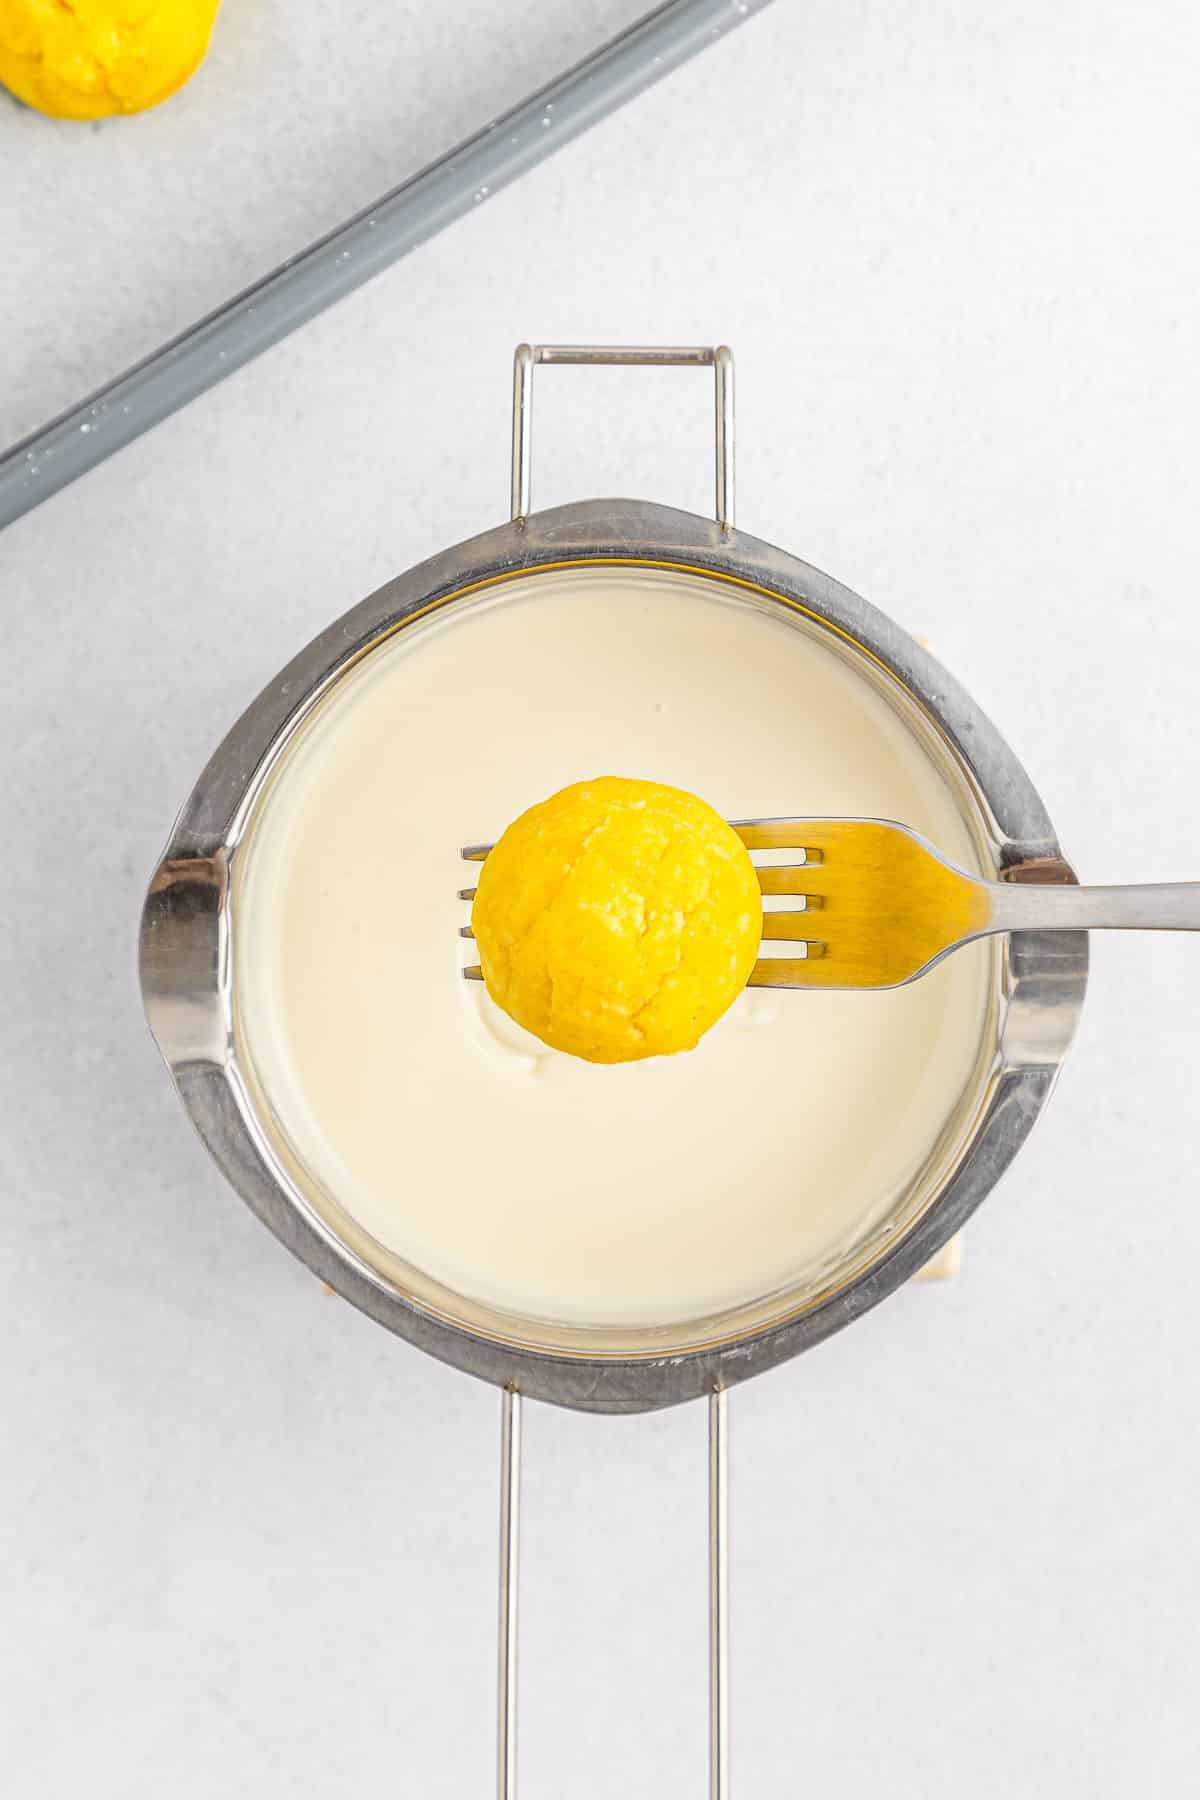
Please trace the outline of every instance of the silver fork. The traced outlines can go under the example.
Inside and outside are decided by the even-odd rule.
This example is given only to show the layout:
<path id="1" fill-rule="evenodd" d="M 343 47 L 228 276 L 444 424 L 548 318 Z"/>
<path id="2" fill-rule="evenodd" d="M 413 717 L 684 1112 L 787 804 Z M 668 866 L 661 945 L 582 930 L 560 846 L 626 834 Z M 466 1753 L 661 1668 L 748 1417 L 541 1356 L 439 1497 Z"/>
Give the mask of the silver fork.
<path id="1" fill-rule="evenodd" d="M 897 987 L 918 978 L 962 945 L 990 935 L 1021 930 L 1200 930 L 1200 882 L 1092 887 L 1021 884 L 980 880 L 952 866 L 918 833 L 894 822 L 864 819 L 783 818 L 734 822 L 734 827 L 749 851 L 796 851 L 797 862 L 756 868 L 763 896 L 788 896 L 797 902 L 795 909 L 763 911 L 763 941 L 792 945 L 792 955 L 759 957 L 748 980 L 751 987 L 868 989 Z M 461 851 L 466 861 L 485 861 L 492 845 L 471 845 Z M 463 969 L 465 979 L 483 980 L 479 964 Z M 460 900 L 474 900 L 475 887 L 459 890 Z M 459 935 L 473 938 L 469 924 Z"/>

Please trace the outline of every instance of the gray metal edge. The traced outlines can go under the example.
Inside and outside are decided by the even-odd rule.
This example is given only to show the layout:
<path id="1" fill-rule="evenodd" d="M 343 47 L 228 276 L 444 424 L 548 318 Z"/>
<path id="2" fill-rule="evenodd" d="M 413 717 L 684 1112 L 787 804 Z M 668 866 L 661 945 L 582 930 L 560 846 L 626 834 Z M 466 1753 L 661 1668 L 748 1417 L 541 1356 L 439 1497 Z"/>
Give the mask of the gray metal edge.
<path id="1" fill-rule="evenodd" d="M 563 560 L 660 559 L 751 581 L 791 599 L 852 637 L 898 675 L 964 757 L 995 820 L 1002 868 L 1061 854 L 1049 820 L 1028 776 L 1002 738 L 953 677 L 894 623 L 842 585 L 775 547 L 694 516 L 640 501 L 593 501 L 570 505 L 489 531 L 393 579 L 323 632 L 264 689 L 211 758 L 180 816 L 147 898 L 140 937 L 142 985 L 148 1018 L 192 1121 L 230 1182 L 269 1228 L 326 1282 L 380 1323 L 452 1366 L 548 1402 L 594 1411 L 638 1411 L 676 1403 L 746 1378 L 808 1349 L 873 1307 L 918 1270 L 961 1226 L 1006 1170 L 1046 1102 L 1075 1029 L 1087 984 L 1086 934 L 1025 933 L 1012 940 L 1002 1070 L 966 1152 L 935 1203 L 897 1245 L 841 1291 L 795 1318 L 713 1348 L 664 1356 L 582 1358 L 505 1345 L 429 1314 L 328 1243 L 280 1187 L 247 1127 L 226 1068 L 227 1032 L 221 994 L 221 916 L 227 888 L 227 858 L 240 807 L 271 744 L 340 666 L 390 627 L 465 585 Z"/>
<path id="2" fill-rule="evenodd" d="M 11 523 L 462 216 L 492 198 L 528 170 L 767 6 L 771 0 L 668 0 L 581 62 L 470 137 L 79 403 L 0 454 L 0 528 Z"/>

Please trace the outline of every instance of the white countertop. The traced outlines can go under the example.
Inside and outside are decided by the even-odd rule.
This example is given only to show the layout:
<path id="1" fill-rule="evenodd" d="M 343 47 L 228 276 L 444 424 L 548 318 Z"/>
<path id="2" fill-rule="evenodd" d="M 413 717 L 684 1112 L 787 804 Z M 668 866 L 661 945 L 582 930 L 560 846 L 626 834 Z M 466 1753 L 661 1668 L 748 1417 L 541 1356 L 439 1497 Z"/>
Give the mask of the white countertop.
<path id="1" fill-rule="evenodd" d="M 143 1026 L 133 960 L 139 900 L 176 808 L 231 719 L 301 642 L 390 574 L 505 515 L 510 351 L 518 338 L 731 342 L 739 358 L 739 520 L 842 578 L 932 643 L 1022 755 L 1085 879 L 1199 876 L 1200 504 L 1195 10 L 1184 4 L 972 7 L 782 3 L 2 536 L 6 926 L 0 949 L 0 1414 L 7 1430 L 0 1498 L 0 1759 L 13 1800 L 488 1794 L 491 1782 L 498 1397 L 393 1339 L 321 1288 L 248 1214 L 194 1140 Z M 1184 937 L 1098 939 L 1081 1038 L 1035 1139 L 971 1225 L 957 1281 L 907 1290 L 817 1352 L 733 1394 L 736 1796 L 1178 1796 L 1193 1782 L 1199 1638 L 1195 1533 L 1200 945 Z M 637 4 L 365 6 L 352 43 L 335 7 L 227 0 L 208 69 L 160 113 L 93 131 L 0 106 L 0 332 L 5 368 L 0 437 L 31 427 L 633 17 Z M 682 1800 L 705 1791 L 705 1412 L 694 1407 L 623 1422 L 529 1410 L 522 1627 L 521 1800 Z M 688 375 L 547 373 L 539 392 L 536 504 L 613 491 L 709 508 L 709 387 Z"/>

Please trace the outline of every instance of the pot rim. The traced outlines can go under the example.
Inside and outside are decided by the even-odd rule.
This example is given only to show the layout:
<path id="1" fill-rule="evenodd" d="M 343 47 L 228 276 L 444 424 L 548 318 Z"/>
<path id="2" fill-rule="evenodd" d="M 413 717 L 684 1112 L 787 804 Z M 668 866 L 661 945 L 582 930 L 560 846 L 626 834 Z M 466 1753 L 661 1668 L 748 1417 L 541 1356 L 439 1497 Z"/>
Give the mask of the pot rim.
<path id="1" fill-rule="evenodd" d="M 431 1309 L 370 1266 L 313 1213 L 272 1152 L 234 1053 L 227 930 L 231 858 L 268 771 L 319 698 L 380 640 L 472 592 L 547 569 L 608 563 L 664 567 L 711 577 L 799 613 L 869 658 L 888 687 L 903 689 L 967 780 L 1002 878 L 1072 881 L 1041 799 L 1009 746 L 956 680 L 900 627 L 849 589 L 775 546 L 706 519 L 641 500 L 577 502 L 498 527 L 439 554 L 390 581 L 317 636 L 263 690 L 217 748 L 183 807 L 148 891 L 140 931 L 140 969 L 146 1015 L 186 1110 L 217 1164 L 256 1215 L 318 1276 L 371 1317 L 445 1362 L 506 1388 L 586 1411 L 637 1411 L 673 1404 L 739 1381 L 808 1349 L 874 1306 L 921 1268 L 969 1218 L 1011 1162 L 1044 1106 L 1075 1031 L 1087 984 L 1087 934 L 1027 932 L 1006 940 L 998 1064 L 967 1142 L 935 1198 L 891 1246 L 822 1297 L 783 1318 L 696 1348 L 629 1355 L 562 1352 L 507 1341 Z"/>

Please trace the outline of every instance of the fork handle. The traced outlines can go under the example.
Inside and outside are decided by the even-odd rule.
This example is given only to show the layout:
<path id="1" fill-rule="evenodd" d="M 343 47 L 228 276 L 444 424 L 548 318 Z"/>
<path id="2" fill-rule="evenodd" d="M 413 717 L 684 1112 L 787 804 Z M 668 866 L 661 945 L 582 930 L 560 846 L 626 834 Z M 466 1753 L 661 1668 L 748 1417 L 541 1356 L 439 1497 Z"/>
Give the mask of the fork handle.
<path id="1" fill-rule="evenodd" d="M 986 884 L 993 912 L 985 933 L 1016 930 L 1200 930 L 1200 882 L 1112 886 L 1025 886 L 1003 883 Z"/>

